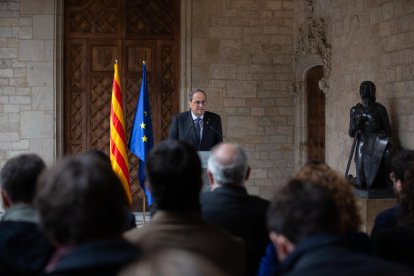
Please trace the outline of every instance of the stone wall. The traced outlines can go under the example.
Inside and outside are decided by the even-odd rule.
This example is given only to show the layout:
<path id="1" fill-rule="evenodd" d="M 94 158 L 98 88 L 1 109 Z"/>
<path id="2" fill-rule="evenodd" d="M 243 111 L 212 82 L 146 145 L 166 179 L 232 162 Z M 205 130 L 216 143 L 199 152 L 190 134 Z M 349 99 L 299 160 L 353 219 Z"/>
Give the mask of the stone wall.
<path id="1" fill-rule="evenodd" d="M 327 95 L 326 122 L 326 142 L 327 162 L 340 171 L 345 171 L 347 159 L 352 145 L 352 139 L 348 136 L 349 116 L 349 109 L 359 101 L 359 84 L 365 80 L 372 80 L 377 86 L 377 101 L 383 104 L 387 108 L 393 130 L 392 140 L 394 149 L 402 147 L 414 148 L 414 119 L 413 107 L 414 101 L 414 1 L 398 0 L 353 0 L 341 1 L 319 0 L 314 2 L 316 15 L 328 18 L 332 48 L 332 59 L 331 76 L 329 82 L 329 91 Z"/>
<path id="2" fill-rule="evenodd" d="M 190 6 L 190 34 L 182 38 L 182 46 L 192 54 L 184 64 L 190 79 L 180 84 L 183 95 L 190 88 L 204 88 L 208 94 L 208 109 L 222 115 L 225 138 L 229 141 L 240 143 L 247 151 L 253 170 L 248 186 L 250 192 L 269 198 L 273 189 L 294 172 L 295 108 L 294 98 L 286 89 L 295 79 L 293 57 L 299 26 L 305 22 L 309 1 L 313 6 L 313 16 L 326 18 L 329 42 L 332 47 L 331 69 L 326 97 L 326 159 L 329 164 L 340 171 L 344 171 L 352 142 L 347 133 L 349 121 L 349 108 L 359 101 L 358 86 L 364 80 L 373 80 L 377 86 L 377 99 L 387 107 L 393 128 L 393 146 L 414 148 L 414 114 L 412 110 L 414 94 L 414 2 L 407 0 L 271 0 L 188 0 L 182 2 Z M 9 0 L 0 2 L 0 166 L 8 158 L 22 152 L 34 152 L 39 154 L 50 164 L 59 154 L 59 130 L 56 126 L 60 116 L 57 79 L 62 69 L 56 60 L 58 49 L 56 4 L 55 0 Z M 182 109 L 186 101 L 182 95 Z"/>
<path id="3" fill-rule="evenodd" d="M 273 188 L 284 181 L 293 171 L 294 166 L 293 153 L 294 109 L 292 96 L 286 90 L 292 78 L 293 30 L 293 1 L 289 0 L 268 1 L 206 0 L 197 0 L 192 3 L 192 82 L 191 87 L 205 89 L 208 95 L 208 109 L 221 115 L 223 122 L 223 131 L 227 141 L 240 143 L 247 152 L 252 169 L 252 174 L 248 186 L 249 192 L 269 198 Z"/>
<path id="4" fill-rule="evenodd" d="M 23 152 L 31 152 L 39 154 L 48 164 L 54 160 L 55 152 L 55 108 L 54 77 L 55 71 L 54 60 L 55 46 L 54 39 L 55 13 L 53 0 L 10 0 L 0 2 L 0 166 L 9 158 Z"/>

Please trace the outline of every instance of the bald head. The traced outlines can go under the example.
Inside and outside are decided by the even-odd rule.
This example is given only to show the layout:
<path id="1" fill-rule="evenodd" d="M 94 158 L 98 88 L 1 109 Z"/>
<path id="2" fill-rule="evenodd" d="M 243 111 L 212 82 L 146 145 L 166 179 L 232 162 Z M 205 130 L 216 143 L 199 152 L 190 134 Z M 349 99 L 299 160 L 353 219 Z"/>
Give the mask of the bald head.
<path id="1" fill-rule="evenodd" d="M 239 145 L 230 143 L 222 143 L 213 148 L 212 153 L 208 161 L 208 168 L 210 175 L 210 181 L 213 181 L 215 185 L 238 185 L 243 186 L 246 179 L 247 179 L 249 172 L 249 168 L 247 162 L 247 158 L 245 153 Z"/>

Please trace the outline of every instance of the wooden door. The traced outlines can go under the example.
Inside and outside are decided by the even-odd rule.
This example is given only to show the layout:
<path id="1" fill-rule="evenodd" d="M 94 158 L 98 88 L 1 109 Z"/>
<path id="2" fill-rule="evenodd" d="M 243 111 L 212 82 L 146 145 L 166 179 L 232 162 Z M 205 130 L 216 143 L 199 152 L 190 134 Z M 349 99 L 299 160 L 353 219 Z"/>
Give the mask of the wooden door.
<path id="1" fill-rule="evenodd" d="M 307 75 L 306 82 L 307 86 L 307 143 L 308 153 L 307 155 L 308 161 L 312 160 L 325 162 L 325 95 L 319 88 L 318 82 L 323 76 L 323 66 L 317 66 L 310 69 Z"/>
<path id="2" fill-rule="evenodd" d="M 179 62 L 179 0 L 124 0 L 120 1 L 106 0 L 69 0 L 64 2 L 64 68 L 65 72 L 64 87 L 64 154 L 72 154 L 91 149 L 102 150 L 109 154 L 109 121 L 114 61 L 118 60 L 128 139 L 130 135 L 141 83 L 142 69 L 142 61 L 145 60 L 147 65 L 147 76 L 155 143 L 168 137 L 169 124 L 172 116 L 178 112 L 179 86 L 178 66 Z M 137 191 L 137 159 L 130 154 L 130 171 L 132 187 Z"/>

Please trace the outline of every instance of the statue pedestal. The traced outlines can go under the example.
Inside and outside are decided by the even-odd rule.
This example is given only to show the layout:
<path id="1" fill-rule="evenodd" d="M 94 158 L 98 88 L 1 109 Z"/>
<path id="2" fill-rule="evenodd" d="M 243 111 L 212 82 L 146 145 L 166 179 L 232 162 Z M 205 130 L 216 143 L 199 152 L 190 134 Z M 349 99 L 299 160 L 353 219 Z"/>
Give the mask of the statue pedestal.
<path id="1" fill-rule="evenodd" d="M 354 192 L 362 220 L 362 231 L 370 234 L 377 214 L 386 209 L 395 206 L 397 202 L 392 188 L 380 189 L 363 190 L 354 188 Z"/>

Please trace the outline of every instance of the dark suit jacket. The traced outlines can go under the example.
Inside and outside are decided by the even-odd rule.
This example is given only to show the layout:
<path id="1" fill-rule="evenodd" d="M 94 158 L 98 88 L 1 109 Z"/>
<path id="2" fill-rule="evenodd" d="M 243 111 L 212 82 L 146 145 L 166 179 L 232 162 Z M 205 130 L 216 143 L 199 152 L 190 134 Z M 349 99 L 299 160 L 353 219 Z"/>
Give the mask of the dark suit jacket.
<path id="1" fill-rule="evenodd" d="M 393 227 L 397 226 L 397 216 L 399 209 L 399 205 L 395 205 L 397 206 L 392 207 L 381 212 L 376 216 L 373 228 L 371 232 L 371 238 L 375 237 L 377 235 L 381 232 L 387 229 L 393 228 Z"/>
<path id="2" fill-rule="evenodd" d="M 212 191 L 202 193 L 200 201 L 203 216 L 207 221 L 224 229 L 233 235 L 242 238 L 246 244 L 247 252 L 247 265 L 248 275 L 256 275 L 261 257 L 265 254 L 265 250 L 266 246 L 269 242 L 268 233 L 266 226 L 266 214 L 269 202 L 266 200 L 256 196 L 249 195 L 244 187 L 227 185 L 215 189 Z"/>
<path id="3" fill-rule="evenodd" d="M 115 239 L 111 240 L 99 240 L 87 242 L 76 246 L 67 254 L 61 257 L 52 271 L 45 273 L 45 275 L 68 276 L 116 276 L 121 269 L 133 261 L 138 260 L 141 256 L 141 250 L 137 247 L 121 239 Z"/>
<path id="4" fill-rule="evenodd" d="M 17 275 L 40 275 L 52 255 L 54 248 L 38 224 L 30 222 L 16 221 L 2 221 L 0 224 L 0 275 L 6 275 L 10 276 Z"/>
<path id="5" fill-rule="evenodd" d="M 206 222 L 198 213 L 181 212 L 156 211 L 150 222 L 139 228 L 124 233 L 124 237 L 131 242 L 139 246 L 146 253 L 159 249 L 170 248 L 178 248 L 195 252 L 207 258 L 229 275 L 245 275 L 245 247 L 243 241 L 230 235 L 230 234 L 219 228 Z"/>
<path id="6" fill-rule="evenodd" d="M 381 257 L 390 261 L 401 263 L 411 267 L 414 275 L 414 226 L 408 225 L 398 226 L 386 229 L 376 235 L 373 240 L 373 251 L 374 255 Z"/>
<path id="7" fill-rule="evenodd" d="M 173 117 L 171 122 L 169 135 L 168 138 L 178 140 L 185 141 L 191 144 L 199 151 L 209 151 L 214 145 L 218 144 L 223 141 L 221 119 L 219 115 L 211 112 L 206 111 L 204 115 L 203 122 L 203 134 L 201 140 L 201 144 L 197 141 L 193 118 L 190 111 L 180 113 Z"/>
<path id="8" fill-rule="evenodd" d="M 299 242 L 294 250 L 281 264 L 281 275 L 295 275 L 300 276 L 305 275 L 309 276 L 326 275 L 351 275 L 378 276 L 382 275 L 386 276 L 391 275 L 412 275 L 412 271 L 407 267 L 399 265 L 371 257 L 365 254 L 358 254 L 340 245 L 340 239 L 334 236 L 321 234 L 323 235 L 315 235 Z"/>

